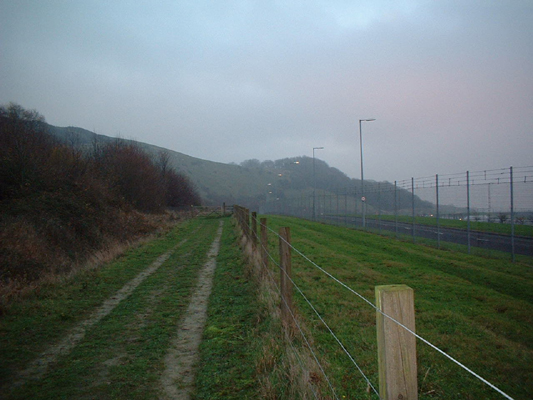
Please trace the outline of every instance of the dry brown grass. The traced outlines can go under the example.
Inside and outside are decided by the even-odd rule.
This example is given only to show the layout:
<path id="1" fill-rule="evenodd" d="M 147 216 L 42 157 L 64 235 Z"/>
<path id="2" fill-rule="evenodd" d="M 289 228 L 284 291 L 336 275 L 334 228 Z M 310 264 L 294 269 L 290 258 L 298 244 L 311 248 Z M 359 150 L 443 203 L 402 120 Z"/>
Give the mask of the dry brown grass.
<path id="1" fill-rule="evenodd" d="M 265 308 L 267 313 L 273 322 L 269 335 L 264 337 L 261 355 L 255 366 L 259 381 L 260 398 L 269 399 L 311 399 L 315 398 L 326 399 L 321 393 L 324 388 L 324 382 L 319 368 L 301 336 L 300 330 L 294 325 L 290 327 L 284 326 L 281 320 L 280 303 L 280 294 L 276 282 L 277 278 L 273 272 L 274 268 L 266 272 L 260 260 L 259 243 L 257 252 L 253 252 L 252 243 L 241 236 L 240 245 L 250 267 L 250 273 L 259 285 L 259 301 Z M 293 311 L 300 327 L 308 340 L 312 345 L 313 341 L 309 331 L 298 317 L 297 311 Z M 241 230 L 237 227 L 238 233 L 242 234 Z"/>
<path id="2" fill-rule="evenodd" d="M 4 313 L 13 302 L 19 301 L 34 293 L 38 292 L 43 285 L 53 284 L 70 279 L 81 271 L 96 269 L 115 259 L 131 248 L 139 246 L 156 236 L 166 232 L 180 222 L 188 217 L 189 213 L 167 212 L 160 214 L 144 214 L 135 211 L 128 213 L 122 212 L 115 223 L 124 226 L 123 234 L 118 237 L 108 234 L 102 236 L 98 247 L 77 253 L 74 257 L 69 257 L 61 248 L 51 245 L 49 239 L 40 232 L 31 222 L 22 217 L 4 223 L 0 232 L 0 261 L 2 265 L 2 273 L 0 281 L 0 316 Z"/>

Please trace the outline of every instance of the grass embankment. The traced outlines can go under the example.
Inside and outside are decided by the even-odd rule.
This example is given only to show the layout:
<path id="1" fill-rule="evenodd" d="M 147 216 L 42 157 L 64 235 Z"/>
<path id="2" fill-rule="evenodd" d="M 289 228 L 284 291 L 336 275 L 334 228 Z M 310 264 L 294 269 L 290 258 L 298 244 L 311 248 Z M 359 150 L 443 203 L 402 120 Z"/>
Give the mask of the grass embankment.
<path id="1" fill-rule="evenodd" d="M 207 251 L 214 238 L 218 220 L 193 220 L 179 226 L 171 232 L 129 252 L 114 262 L 100 269 L 77 274 L 67 282 L 43 286 L 40 291 L 24 301 L 13 305 L 0 321 L 0 333 L 1 385 L 8 385 L 18 378 L 15 371 L 21 371 L 47 348 L 56 343 L 82 321 L 86 320 L 102 303 L 149 266 L 159 256 L 175 246 L 184 238 L 188 239 L 187 243 L 178 247 L 166 262 L 138 286 L 127 299 L 118 304 L 112 312 L 95 325 L 88 329 L 82 341 L 68 354 L 63 354 L 41 380 L 29 382 L 12 391 L 2 387 L 3 398 L 16 399 L 88 398 L 113 399 L 137 399 L 158 398 L 160 391 L 159 381 L 164 365 L 163 360 L 171 338 L 175 335 L 177 325 L 188 304 L 189 297 L 196 283 L 198 270 L 204 264 Z"/>
<path id="2" fill-rule="evenodd" d="M 417 332 L 516 399 L 533 398 L 533 271 L 529 265 L 489 259 L 425 247 L 352 230 L 295 219 L 268 216 L 268 225 L 277 231 L 280 226 L 290 226 L 294 246 L 343 282 L 374 303 L 374 287 L 378 285 L 406 284 L 414 289 Z M 373 309 L 293 252 L 293 278 L 339 337 L 377 388 L 378 382 L 375 313 Z M 418 342 L 419 399 L 501 399 L 500 395 L 422 343 Z M 295 294 L 296 304 L 313 336 L 317 350 L 333 382 L 339 398 L 378 398 L 373 394 L 367 394 L 367 384 L 300 295 Z M 270 245 L 273 255 L 277 255 L 277 238 L 270 234 Z"/>

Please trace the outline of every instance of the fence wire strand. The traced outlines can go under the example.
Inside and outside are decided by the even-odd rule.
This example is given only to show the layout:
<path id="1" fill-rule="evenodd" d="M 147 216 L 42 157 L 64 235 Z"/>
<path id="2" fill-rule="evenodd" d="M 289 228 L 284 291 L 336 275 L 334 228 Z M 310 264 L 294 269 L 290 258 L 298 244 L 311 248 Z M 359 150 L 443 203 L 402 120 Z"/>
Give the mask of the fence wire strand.
<path id="1" fill-rule="evenodd" d="M 300 325 L 297 321 L 295 316 L 290 309 L 285 298 L 282 294 L 281 289 L 275 280 L 274 276 L 272 275 L 272 271 L 267 270 L 272 281 L 275 285 L 277 290 L 279 293 L 280 297 L 289 311 L 293 320 L 297 327 L 308 348 L 325 378 L 327 382 L 329 387 L 336 399 L 339 399 L 323 367 L 317 357 Z M 267 253 L 271 259 L 274 264 L 279 268 L 281 268 L 274 258 L 270 254 L 267 250 Z"/>
<path id="2" fill-rule="evenodd" d="M 358 370 L 369 386 L 380 399 L 379 393 L 366 375 L 350 353 L 341 341 L 326 322 L 301 289 L 287 273 L 283 270 L 279 264 L 275 263 L 288 279 L 297 290 L 310 307 L 330 333 L 331 335 L 336 341 L 344 352 L 349 358 Z M 275 233 L 277 236 L 281 238 L 277 233 L 273 231 L 267 226 L 263 225 L 268 229 Z M 294 249 L 292 245 L 290 247 Z M 286 241 L 282 238 L 286 243 Z"/>
<path id="3" fill-rule="evenodd" d="M 305 367 L 301 358 L 298 352 L 294 346 L 291 341 L 288 341 L 290 346 L 297 358 L 303 372 L 305 369 Z M 282 298 L 280 289 L 272 275 L 271 271 L 267 269 L 267 265 L 263 261 L 262 266 L 264 270 L 266 270 L 270 277 L 272 281 L 280 293 L 280 298 L 281 296 Z M 310 385 L 311 390 L 313 394 L 314 398 L 318 400 L 318 395 L 316 391 L 315 390 L 313 385 Z M 267 249 L 261 243 L 261 247 L 264 248 L 266 253 L 271 259 L 275 263 L 274 259 L 272 257 Z"/>
<path id="4" fill-rule="evenodd" d="M 386 318 L 392 321 L 423 342 L 462 368 L 509 400 L 514 400 L 514 399 L 491 383 L 442 350 L 394 318 L 381 311 L 381 310 L 370 301 L 353 289 L 338 279 L 330 273 L 321 267 L 287 241 L 277 233 L 267 226 L 267 228 L 293 249 L 297 253 L 312 265 L 349 291 L 361 299 Z"/>
<path id="5" fill-rule="evenodd" d="M 266 266 L 263 262 L 263 267 L 269 275 L 271 280 L 274 284 L 281 298 L 287 307 L 290 312 L 292 318 L 297 327 L 314 359 L 325 378 L 327 382 L 329 387 L 336 399 L 338 398 L 332 385 L 324 369 L 313 350 L 303 331 L 297 321 L 295 316 L 290 309 L 287 304 L 286 300 L 282 294 L 281 290 L 270 270 L 266 268 Z M 260 246 L 265 250 L 265 252 L 273 263 L 275 265 L 281 270 L 281 267 L 277 261 L 273 257 L 268 250 L 259 240 L 258 234 L 252 230 L 252 233 Z M 293 346 L 289 340 L 291 347 L 296 353 L 302 367 L 302 369 L 304 368 L 300 358 Z M 317 398 L 317 395 L 313 388 L 311 384 L 311 389 L 315 398 Z M 257 225 L 267 227 L 259 222 L 260 223 Z M 255 218 L 256 223 L 258 222 Z"/>

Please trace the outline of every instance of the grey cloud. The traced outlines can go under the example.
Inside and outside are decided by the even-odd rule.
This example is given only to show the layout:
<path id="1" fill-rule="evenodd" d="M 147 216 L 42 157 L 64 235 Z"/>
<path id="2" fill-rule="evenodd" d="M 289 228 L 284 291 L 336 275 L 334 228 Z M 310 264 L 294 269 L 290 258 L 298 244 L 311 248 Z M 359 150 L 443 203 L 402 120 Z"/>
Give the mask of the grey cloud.
<path id="1" fill-rule="evenodd" d="M 394 179 L 479 168 L 486 169 L 532 163 L 527 149 L 531 147 L 533 96 L 533 7 L 526 1 L 503 2 L 497 1 L 400 1 L 226 2 L 210 1 L 170 2 L 88 1 L 80 2 L 11 0 L 0 3 L 0 40 L 5 51 L 0 61 L 0 102 L 15 101 L 43 113 L 51 124 L 77 125 L 109 135 L 121 134 L 206 159 L 227 162 L 252 158 L 269 159 L 308 154 L 314 146 L 325 146 L 319 157 L 352 176 L 358 176 L 358 119 L 372 117 L 378 120 L 365 126 L 365 161 L 370 179 Z"/>

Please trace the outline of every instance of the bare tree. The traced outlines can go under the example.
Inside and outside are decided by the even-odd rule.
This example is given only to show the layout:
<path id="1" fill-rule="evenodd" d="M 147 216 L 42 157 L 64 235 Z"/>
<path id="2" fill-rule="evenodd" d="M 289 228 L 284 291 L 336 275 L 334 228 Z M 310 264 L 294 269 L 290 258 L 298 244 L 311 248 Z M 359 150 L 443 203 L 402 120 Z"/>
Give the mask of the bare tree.
<path id="1" fill-rule="evenodd" d="M 44 122 L 44 117 L 34 110 L 26 110 L 16 103 L 9 103 L 9 106 L 0 106 L 0 193 L 6 195 L 9 191 L 11 195 L 32 190 L 34 186 L 40 184 L 42 180 L 43 167 L 50 156 L 52 149 L 57 143 L 47 132 Z"/>
<path id="2" fill-rule="evenodd" d="M 161 172 L 161 176 L 164 178 L 166 177 L 169 169 L 170 158 L 170 154 L 165 150 L 161 150 L 158 154 L 158 161 L 157 159 L 158 166 Z"/>

